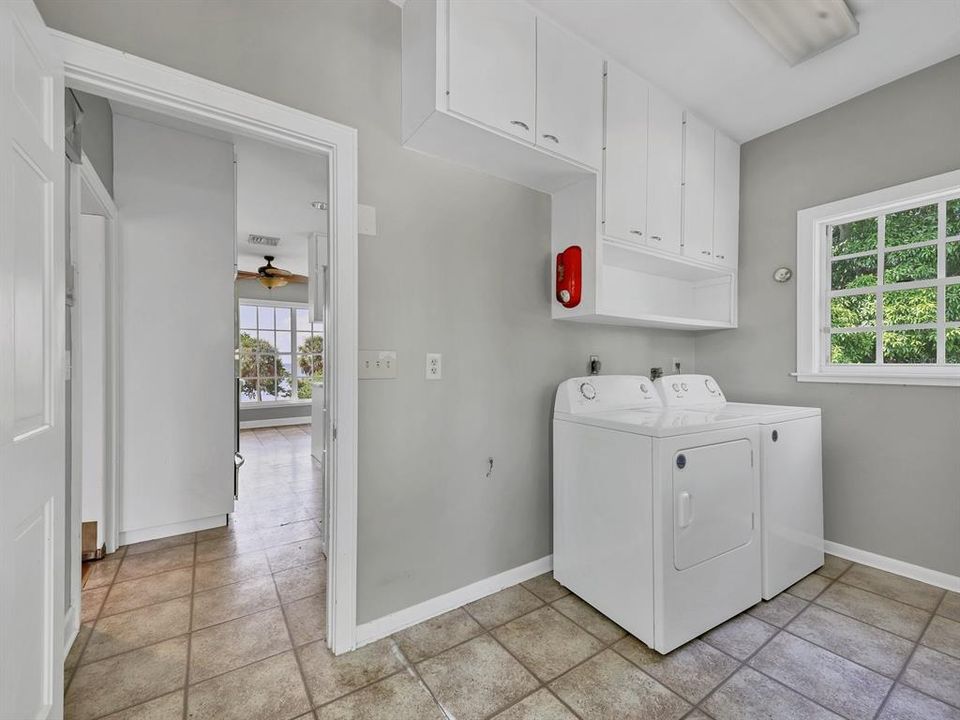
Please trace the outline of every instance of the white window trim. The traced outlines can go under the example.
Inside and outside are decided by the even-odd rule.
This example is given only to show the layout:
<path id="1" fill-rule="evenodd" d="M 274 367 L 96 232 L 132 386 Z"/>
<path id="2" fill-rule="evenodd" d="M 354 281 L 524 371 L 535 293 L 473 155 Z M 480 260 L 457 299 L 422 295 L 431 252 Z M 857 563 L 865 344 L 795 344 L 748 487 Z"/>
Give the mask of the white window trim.
<path id="1" fill-rule="evenodd" d="M 306 302 L 290 301 L 268 300 L 241 297 L 237 299 L 237 308 L 241 305 L 248 305 L 270 307 L 288 307 L 294 310 L 299 309 L 310 309 L 310 304 Z M 291 406 L 304 406 L 312 404 L 312 399 L 295 399 L 264 401 L 258 400 L 254 401 L 240 402 L 239 409 L 245 409 L 278 407 Z M 292 342 L 290 354 L 294 365 L 297 353 Z M 238 315 L 237 330 L 237 342 L 239 342 L 239 334 L 244 331 L 240 327 Z M 294 311 L 291 324 L 295 327 L 296 319 Z M 318 334 L 325 336 L 325 329 Z M 295 392 L 295 383 L 292 390 Z"/>
<path id="2" fill-rule="evenodd" d="M 928 204 L 960 195 L 960 170 L 958 170 L 798 211 L 797 217 L 797 381 L 804 382 L 960 386 L 960 364 L 911 365 L 832 365 L 827 362 L 824 338 L 828 337 L 829 317 L 823 289 L 830 259 L 825 239 L 827 226 L 849 222 L 924 204 Z M 940 299 L 936 329 L 941 336 L 946 327 L 960 327 L 960 323 L 943 321 L 943 289 L 947 283 L 943 276 L 943 267 L 938 265 L 938 279 L 897 285 L 900 290 L 912 285 L 937 287 Z M 938 237 L 935 242 L 917 244 L 935 244 L 939 249 L 945 242 L 945 224 L 941 205 Z M 883 289 L 882 278 L 878 276 L 878 288 Z M 938 251 L 938 263 L 942 261 L 943 253 Z M 884 251 L 878 246 L 878 254 Z"/>

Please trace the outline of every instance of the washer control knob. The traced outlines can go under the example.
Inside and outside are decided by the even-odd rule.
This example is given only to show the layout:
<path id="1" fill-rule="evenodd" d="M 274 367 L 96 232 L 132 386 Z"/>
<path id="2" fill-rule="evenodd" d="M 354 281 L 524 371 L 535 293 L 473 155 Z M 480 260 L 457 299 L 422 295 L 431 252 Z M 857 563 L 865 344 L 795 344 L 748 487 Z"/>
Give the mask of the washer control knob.
<path id="1" fill-rule="evenodd" d="M 585 382 L 580 385 L 580 391 L 583 397 L 588 400 L 593 400 L 596 396 L 596 392 L 595 388 L 590 382 Z"/>
<path id="2" fill-rule="evenodd" d="M 687 391 L 689 389 L 687 384 L 685 383 L 681 383 L 681 387 L 683 391 Z"/>
<path id="3" fill-rule="evenodd" d="M 717 390 L 716 385 L 713 380 L 708 378 L 704 380 L 707 390 L 711 393 L 716 394 Z"/>
<path id="4" fill-rule="evenodd" d="M 672 385 L 672 389 L 676 392 L 679 392 L 680 388 L 680 387 L 677 383 L 673 383 Z"/>
<path id="5" fill-rule="evenodd" d="M 648 392 L 648 389 L 645 383 L 641 383 L 639 387 L 640 387 L 641 392 L 646 393 Z"/>

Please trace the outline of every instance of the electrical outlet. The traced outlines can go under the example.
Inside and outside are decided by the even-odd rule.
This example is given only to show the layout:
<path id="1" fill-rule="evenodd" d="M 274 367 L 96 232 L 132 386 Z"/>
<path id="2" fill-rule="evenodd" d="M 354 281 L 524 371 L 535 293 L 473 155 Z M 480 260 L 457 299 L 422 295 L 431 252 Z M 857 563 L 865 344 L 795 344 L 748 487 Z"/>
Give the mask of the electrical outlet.
<path id="1" fill-rule="evenodd" d="M 397 351 L 366 350 L 359 350 L 359 379 L 397 379 L 398 370 Z"/>
<path id="2" fill-rule="evenodd" d="M 677 357 L 672 357 L 671 360 L 671 368 L 673 373 L 681 373 L 681 360 Z"/>
<path id="3" fill-rule="evenodd" d="M 442 354 L 438 353 L 426 353 L 426 359 L 425 376 L 427 380 L 438 380 L 442 379 Z"/>

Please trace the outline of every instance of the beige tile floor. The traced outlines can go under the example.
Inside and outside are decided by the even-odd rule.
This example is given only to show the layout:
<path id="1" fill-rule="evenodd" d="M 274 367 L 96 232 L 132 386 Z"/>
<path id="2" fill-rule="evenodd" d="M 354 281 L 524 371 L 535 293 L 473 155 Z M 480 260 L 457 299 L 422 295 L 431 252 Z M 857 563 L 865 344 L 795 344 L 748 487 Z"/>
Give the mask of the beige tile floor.
<path id="1" fill-rule="evenodd" d="M 324 561 L 320 540 L 318 484 L 302 428 L 285 428 L 244 433 L 243 500 L 231 528 L 132 546 L 99 563 L 84 588 L 84 629 L 68 661 L 67 717 L 124 719 L 241 718 L 248 720 L 485 720 L 680 720 L 823 719 L 960 720 L 960 595 L 828 556 L 825 566 L 770 602 L 762 603 L 665 657 L 654 653 L 546 575 L 530 580 L 340 657 L 333 657 L 324 645 Z"/>

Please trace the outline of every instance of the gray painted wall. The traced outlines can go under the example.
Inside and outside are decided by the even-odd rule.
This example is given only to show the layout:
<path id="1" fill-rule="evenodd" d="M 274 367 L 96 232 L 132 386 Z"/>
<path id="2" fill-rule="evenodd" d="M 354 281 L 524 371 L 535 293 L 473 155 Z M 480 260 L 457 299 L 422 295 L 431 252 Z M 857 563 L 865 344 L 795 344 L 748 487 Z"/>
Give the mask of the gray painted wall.
<path id="1" fill-rule="evenodd" d="M 825 532 L 829 540 L 953 574 L 960 574 L 960 388 L 798 383 L 788 375 L 796 366 L 796 284 L 777 285 L 770 276 L 778 265 L 796 266 L 796 212 L 801 209 L 960 168 L 960 55 L 743 145 L 741 163 L 740 328 L 735 331 L 704 333 L 696 338 L 698 369 L 716 375 L 731 398 L 822 407 L 823 413 Z"/>
<path id="2" fill-rule="evenodd" d="M 111 106 L 106 99 L 80 91 L 74 91 L 84 112 L 82 124 L 82 146 L 102 182 L 112 197 L 114 195 L 113 180 L 113 114 Z"/>
<path id="3" fill-rule="evenodd" d="M 551 320 L 548 289 L 550 197 L 404 149 L 399 144 L 401 9 L 386 1 L 266 3 L 254 0 L 169 0 L 144 23 L 143 4 L 96 0 L 39 0 L 40 11 L 51 26 L 359 128 L 359 201 L 377 206 L 380 236 L 360 239 L 360 347 L 399 351 L 399 380 L 360 382 L 358 618 L 362 623 L 551 553 L 550 424 L 553 394 L 558 381 L 584 372 L 589 352 L 599 353 L 608 372 L 643 372 L 676 356 L 692 369 L 694 341 L 690 334 L 567 324 Z M 424 380 L 425 352 L 443 352 L 443 381 Z M 486 479 L 487 456 L 495 456 L 495 471 Z"/>
<path id="4" fill-rule="evenodd" d="M 256 279 L 236 280 L 235 287 L 235 295 L 237 299 L 260 300 L 270 300 L 284 302 L 308 302 L 308 292 L 307 285 L 302 283 L 297 284 L 293 283 L 279 288 L 269 289 L 265 287 Z M 258 421 L 272 419 L 283 419 L 295 417 L 311 417 L 311 405 L 278 405 L 273 407 L 241 408 L 239 412 L 239 421 Z"/>

